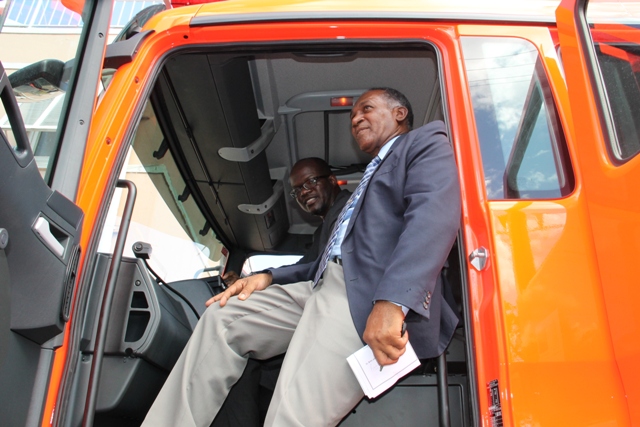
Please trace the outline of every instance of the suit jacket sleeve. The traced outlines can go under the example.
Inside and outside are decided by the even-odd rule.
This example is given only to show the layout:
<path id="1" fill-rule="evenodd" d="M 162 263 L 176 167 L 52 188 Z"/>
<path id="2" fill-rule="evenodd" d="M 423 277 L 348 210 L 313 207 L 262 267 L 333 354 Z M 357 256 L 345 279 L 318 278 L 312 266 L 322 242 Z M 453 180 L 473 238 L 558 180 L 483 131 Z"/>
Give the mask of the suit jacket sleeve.
<path id="1" fill-rule="evenodd" d="M 270 270 L 272 277 L 272 283 L 277 284 L 281 284 L 296 283 L 296 282 L 312 280 L 315 274 L 315 267 L 317 264 L 317 260 L 313 262 L 301 264 L 295 264 L 281 267 Z"/>

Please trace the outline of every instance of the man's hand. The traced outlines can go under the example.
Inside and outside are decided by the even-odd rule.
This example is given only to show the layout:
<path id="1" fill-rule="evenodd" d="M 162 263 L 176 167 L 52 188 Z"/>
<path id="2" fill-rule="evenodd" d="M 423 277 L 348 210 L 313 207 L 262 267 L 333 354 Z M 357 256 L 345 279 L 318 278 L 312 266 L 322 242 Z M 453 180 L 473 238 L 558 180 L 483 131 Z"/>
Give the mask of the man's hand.
<path id="1" fill-rule="evenodd" d="M 365 330 L 363 336 L 364 341 L 370 346 L 376 359 L 380 366 L 389 365 L 397 362 L 399 357 L 405 352 L 408 336 L 406 333 L 402 337 L 402 325 L 405 317 L 401 307 L 389 301 L 377 301 L 374 305 L 373 309 L 368 318 Z"/>
<path id="2" fill-rule="evenodd" d="M 247 299 L 255 290 L 262 290 L 268 287 L 272 282 L 272 274 L 264 273 L 238 279 L 224 291 L 214 296 L 205 303 L 207 307 L 214 303 L 219 301 L 221 307 L 224 307 L 229 299 L 234 295 L 238 295 L 238 299 L 243 300 Z"/>
<path id="3" fill-rule="evenodd" d="M 241 277 L 234 271 L 228 271 L 222 276 L 222 280 L 223 280 L 226 286 L 230 286 L 234 284 Z"/>

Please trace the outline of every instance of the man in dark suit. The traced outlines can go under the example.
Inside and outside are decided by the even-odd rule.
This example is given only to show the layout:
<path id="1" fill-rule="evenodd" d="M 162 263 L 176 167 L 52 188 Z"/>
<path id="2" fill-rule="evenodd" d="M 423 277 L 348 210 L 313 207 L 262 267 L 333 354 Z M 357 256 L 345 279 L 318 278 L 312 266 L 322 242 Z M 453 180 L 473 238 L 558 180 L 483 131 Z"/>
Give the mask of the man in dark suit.
<path id="1" fill-rule="evenodd" d="M 377 88 L 365 92 L 354 105 L 351 116 L 352 133 L 361 150 L 374 156 L 352 198 L 347 202 L 324 251 L 313 263 L 286 267 L 238 280 L 223 293 L 213 298 L 145 421 L 147 426 L 177 425 L 186 426 L 207 425 L 220 407 L 229 389 L 241 374 L 248 357 L 267 358 L 287 348 L 287 353 L 265 423 L 269 426 L 334 426 L 364 396 L 345 359 L 367 342 L 381 367 L 395 363 L 404 352 L 409 339 L 420 358 L 434 357 L 444 351 L 453 334 L 458 317 L 443 299 L 440 272 L 455 239 L 460 221 L 460 197 L 458 176 L 452 149 L 443 122 L 434 122 L 412 131 L 412 110 L 405 96 L 391 88 Z M 406 320 L 408 334 L 401 335 L 402 324 Z"/>
<path id="2" fill-rule="evenodd" d="M 306 158 L 300 160 L 292 167 L 289 177 L 291 189 L 290 196 L 295 199 L 302 210 L 323 219 L 322 224 L 315 229 L 311 246 L 296 264 L 306 264 L 315 260 L 327 244 L 332 229 L 339 214 L 351 194 L 348 190 L 340 189 L 337 178 L 325 160 L 318 158 Z M 262 425 L 265 411 L 276 383 L 283 357 L 278 356 L 265 362 L 250 359 L 241 377 L 231 390 L 228 397 L 210 427 L 249 427 Z M 235 271 L 228 271 L 223 278 L 228 287 L 240 278 Z"/>

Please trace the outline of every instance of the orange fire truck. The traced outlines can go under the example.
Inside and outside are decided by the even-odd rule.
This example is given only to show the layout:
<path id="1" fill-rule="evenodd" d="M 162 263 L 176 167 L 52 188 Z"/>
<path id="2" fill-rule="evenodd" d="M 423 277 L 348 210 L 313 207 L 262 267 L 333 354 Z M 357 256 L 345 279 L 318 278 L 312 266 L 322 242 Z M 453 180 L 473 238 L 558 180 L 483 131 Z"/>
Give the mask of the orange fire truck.
<path id="1" fill-rule="evenodd" d="M 11 73 L 0 73 L 4 122 L 0 147 L 0 424 L 8 426 L 138 426 L 190 335 L 206 299 L 223 288 L 218 275 L 226 269 L 249 271 L 258 256 L 303 254 L 318 222 L 299 210 L 289 194 L 288 172 L 297 160 L 311 156 L 325 158 L 348 188 L 357 183 L 368 160 L 349 135 L 349 105 L 368 87 L 389 86 L 406 93 L 415 110 L 416 126 L 435 120 L 446 122 L 459 169 L 463 209 L 457 241 L 449 258 L 447 277 L 462 321 L 444 357 L 427 361 L 379 399 L 362 401 L 339 425 L 572 426 L 640 426 L 640 290 L 633 259 L 640 249 L 640 2 L 607 0 L 517 1 L 413 0 L 379 1 L 233 0 L 171 8 L 163 6 L 141 12 L 112 44 L 106 43 L 111 1 L 62 1 L 81 15 L 84 25 L 77 59 L 64 63 L 53 58 Z M 57 130 L 46 154 L 35 147 L 22 126 L 24 106 L 52 96 L 64 96 Z"/>

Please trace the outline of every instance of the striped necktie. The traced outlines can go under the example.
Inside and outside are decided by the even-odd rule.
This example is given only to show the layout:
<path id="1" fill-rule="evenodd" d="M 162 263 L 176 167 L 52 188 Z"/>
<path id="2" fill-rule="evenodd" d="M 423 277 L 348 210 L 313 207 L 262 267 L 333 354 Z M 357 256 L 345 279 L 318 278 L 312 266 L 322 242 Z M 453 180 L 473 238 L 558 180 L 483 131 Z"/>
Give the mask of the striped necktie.
<path id="1" fill-rule="evenodd" d="M 318 269 L 314 278 L 314 286 L 317 284 L 327 266 L 332 249 L 338 237 L 340 226 L 349 212 L 354 206 L 366 188 L 374 172 L 381 161 L 381 157 L 375 156 L 367 166 L 358 186 L 345 205 L 336 221 L 327 245 L 324 250 L 322 256 Z"/>

